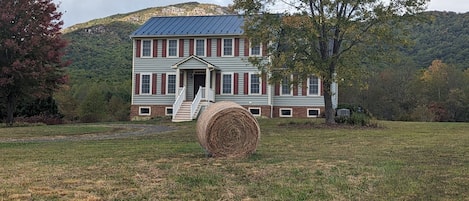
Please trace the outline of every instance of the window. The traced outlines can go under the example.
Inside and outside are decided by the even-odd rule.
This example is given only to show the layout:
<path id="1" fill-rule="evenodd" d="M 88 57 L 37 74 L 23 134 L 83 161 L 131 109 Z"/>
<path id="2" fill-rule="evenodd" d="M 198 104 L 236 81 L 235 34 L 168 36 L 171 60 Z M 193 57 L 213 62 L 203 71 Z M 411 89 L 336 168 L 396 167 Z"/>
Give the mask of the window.
<path id="1" fill-rule="evenodd" d="M 141 94 L 150 94 L 151 88 L 151 75 L 149 74 L 142 74 L 141 77 L 141 84 L 140 82 L 141 90 L 140 88 Z"/>
<path id="2" fill-rule="evenodd" d="M 320 95 L 320 84 L 319 79 L 318 77 L 313 75 L 308 78 L 308 95 L 316 95 L 314 96 Z"/>
<path id="3" fill-rule="evenodd" d="M 167 116 L 171 116 L 173 113 L 173 108 L 171 107 L 166 107 L 165 110 L 165 115 Z"/>
<path id="4" fill-rule="evenodd" d="M 206 49 L 205 47 L 206 43 L 205 39 L 196 39 L 195 42 L 195 51 L 194 51 L 196 56 L 198 56 L 205 57 L 206 55 L 205 56 Z"/>
<path id="5" fill-rule="evenodd" d="M 261 108 L 257 107 L 251 107 L 248 109 L 253 116 L 261 116 Z"/>
<path id="6" fill-rule="evenodd" d="M 292 95 L 291 85 L 290 83 L 290 79 L 287 75 L 282 81 L 281 86 L 281 95 Z"/>
<path id="7" fill-rule="evenodd" d="M 262 54 L 262 48 L 261 44 L 257 43 L 258 44 L 253 44 L 251 41 L 250 46 L 250 56 L 261 56 Z"/>
<path id="8" fill-rule="evenodd" d="M 174 74 L 168 74 L 167 77 L 167 94 L 175 94 L 176 92 L 176 75 Z"/>
<path id="9" fill-rule="evenodd" d="M 281 108 L 279 109 L 280 117 L 292 117 L 292 109 L 290 108 Z"/>
<path id="10" fill-rule="evenodd" d="M 139 115 L 146 116 L 152 115 L 151 114 L 151 108 L 149 107 L 139 107 Z"/>
<path id="11" fill-rule="evenodd" d="M 178 40 L 170 39 L 172 40 L 168 40 L 167 49 L 167 56 L 170 57 L 177 57 L 178 55 Z"/>
<path id="12" fill-rule="evenodd" d="M 249 83 L 250 84 L 249 91 L 250 94 L 260 94 L 261 92 L 260 85 L 261 87 L 261 82 L 260 78 L 258 74 L 250 74 L 250 78 Z"/>
<path id="13" fill-rule="evenodd" d="M 233 40 L 234 39 L 224 39 L 222 40 L 223 42 L 222 46 L 223 48 L 223 56 L 233 56 L 234 49 Z"/>
<path id="14" fill-rule="evenodd" d="M 232 80 L 233 74 L 231 73 L 229 74 L 222 74 L 222 94 L 233 94 L 233 78 Z"/>
<path id="15" fill-rule="evenodd" d="M 152 41 L 150 40 L 142 40 L 142 57 L 152 57 Z"/>
<path id="16" fill-rule="evenodd" d="M 319 117 L 320 114 L 320 110 L 318 109 L 307 109 L 307 117 Z"/>

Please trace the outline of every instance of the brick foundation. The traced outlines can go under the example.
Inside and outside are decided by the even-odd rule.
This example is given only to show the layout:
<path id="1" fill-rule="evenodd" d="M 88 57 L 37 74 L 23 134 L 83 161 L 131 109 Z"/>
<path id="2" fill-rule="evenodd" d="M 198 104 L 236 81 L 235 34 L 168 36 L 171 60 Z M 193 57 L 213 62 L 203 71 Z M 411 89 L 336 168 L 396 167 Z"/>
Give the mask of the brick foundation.
<path id="1" fill-rule="evenodd" d="M 273 112 L 272 115 L 273 118 L 277 118 L 280 117 L 280 109 L 292 109 L 292 114 L 291 112 L 293 118 L 308 118 L 308 109 L 319 109 L 320 111 L 319 117 L 323 117 L 325 109 L 324 107 L 304 106 L 274 106 L 274 107 L 263 105 L 243 105 L 243 107 L 247 109 L 252 108 L 260 108 L 261 112 L 261 116 L 265 118 L 271 118 L 271 112 Z M 166 116 L 166 107 L 172 107 L 172 105 L 132 105 L 130 115 L 131 120 L 144 120 L 156 117 L 161 117 Z M 151 107 L 150 115 L 139 115 L 139 107 Z"/>

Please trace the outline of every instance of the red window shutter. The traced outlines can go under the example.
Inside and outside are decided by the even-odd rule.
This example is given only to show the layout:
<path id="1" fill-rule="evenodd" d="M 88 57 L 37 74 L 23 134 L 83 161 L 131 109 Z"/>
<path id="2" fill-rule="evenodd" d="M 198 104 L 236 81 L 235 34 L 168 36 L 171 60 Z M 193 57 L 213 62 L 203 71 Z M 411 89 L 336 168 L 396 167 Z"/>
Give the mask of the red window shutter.
<path id="1" fill-rule="evenodd" d="M 184 39 L 180 39 L 179 42 L 179 57 L 184 57 Z"/>
<path id="2" fill-rule="evenodd" d="M 221 86 L 220 87 L 221 83 L 221 75 L 220 73 L 216 73 L 216 83 L 215 90 L 216 94 L 220 94 L 220 90 Z"/>
<path id="3" fill-rule="evenodd" d="M 222 40 L 223 39 L 219 38 L 217 40 L 217 57 L 221 57 L 222 53 L 221 54 L 222 49 L 221 45 L 222 47 Z"/>
<path id="4" fill-rule="evenodd" d="M 211 39 L 207 39 L 207 46 L 206 44 L 207 52 L 206 54 L 208 54 L 205 56 L 210 57 L 211 57 L 212 46 L 211 45 Z"/>
<path id="5" fill-rule="evenodd" d="M 136 95 L 140 94 L 140 74 L 137 73 L 135 76 L 135 94 L 138 94 Z"/>
<path id="6" fill-rule="evenodd" d="M 323 84 L 322 80 L 320 80 L 321 82 L 321 92 L 320 93 L 322 97 L 324 94 L 324 82 Z"/>
<path id="7" fill-rule="evenodd" d="M 239 38 L 235 38 L 235 42 L 234 47 L 235 48 L 234 52 L 234 56 L 239 56 L 240 41 L 240 40 Z"/>
<path id="8" fill-rule="evenodd" d="M 194 39 L 190 39 L 189 42 L 189 56 L 194 55 Z"/>
<path id="9" fill-rule="evenodd" d="M 262 94 L 267 94 L 267 77 L 264 73 L 262 76 Z"/>
<path id="10" fill-rule="evenodd" d="M 136 53 L 135 51 L 136 57 L 141 57 L 141 40 L 136 40 Z"/>
<path id="11" fill-rule="evenodd" d="M 162 41 L 162 57 L 166 57 L 167 55 L 167 41 L 168 40 L 164 39 Z"/>
<path id="12" fill-rule="evenodd" d="M 238 87 L 239 83 L 239 75 L 238 73 L 234 73 L 234 80 L 233 78 L 234 82 L 234 94 L 238 94 L 239 88 L 238 90 L 239 86 Z"/>
<path id="13" fill-rule="evenodd" d="M 262 56 L 267 56 L 267 50 L 268 48 L 266 43 L 263 43 L 262 46 Z"/>
<path id="14" fill-rule="evenodd" d="M 302 86 L 302 94 L 303 96 L 307 96 L 307 86 L 308 82 L 307 84 L 307 79 L 303 81 Z"/>
<path id="15" fill-rule="evenodd" d="M 162 95 L 166 94 L 166 73 L 163 73 L 161 79 L 161 94 L 164 94 Z"/>
<path id="16" fill-rule="evenodd" d="M 156 94 L 157 92 L 157 75 L 158 74 L 154 73 L 152 75 L 152 94 Z"/>
<path id="17" fill-rule="evenodd" d="M 280 85 L 281 84 L 277 83 L 275 85 L 275 95 L 278 96 L 280 95 Z"/>
<path id="18" fill-rule="evenodd" d="M 157 57 L 157 53 L 159 52 L 157 52 L 158 46 L 158 40 L 154 39 L 153 42 L 153 57 Z"/>
<path id="19" fill-rule="evenodd" d="M 249 92 L 249 73 L 244 73 L 244 94 L 248 94 Z"/>
<path id="20" fill-rule="evenodd" d="M 293 96 L 298 96 L 298 85 L 293 85 Z"/>
<path id="21" fill-rule="evenodd" d="M 250 46 L 249 40 L 248 38 L 244 38 L 244 56 L 249 56 L 249 52 Z"/>

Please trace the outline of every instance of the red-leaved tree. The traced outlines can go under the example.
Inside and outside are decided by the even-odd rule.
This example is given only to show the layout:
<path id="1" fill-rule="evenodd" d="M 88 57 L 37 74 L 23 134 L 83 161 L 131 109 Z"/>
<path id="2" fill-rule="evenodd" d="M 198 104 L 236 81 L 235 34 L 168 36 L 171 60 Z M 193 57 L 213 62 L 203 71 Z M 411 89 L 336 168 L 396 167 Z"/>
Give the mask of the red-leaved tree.
<path id="1" fill-rule="evenodd" d="M 38 97 L 48 96 L 62 84 L 66 83 L 67 79 L 64 69 L 69 63 L 61 60 L 67 43 L 62 37 L 61 28 L 64 23 L 60 20 L 62 13 L 57 11 L 57 6 L 50 0 L 0 0 L 0 103 L 4 104 L 7 112 L 7 124 L 12 125 L 14 121 L 14 114 L 17 102 L 29 96 Z"/>

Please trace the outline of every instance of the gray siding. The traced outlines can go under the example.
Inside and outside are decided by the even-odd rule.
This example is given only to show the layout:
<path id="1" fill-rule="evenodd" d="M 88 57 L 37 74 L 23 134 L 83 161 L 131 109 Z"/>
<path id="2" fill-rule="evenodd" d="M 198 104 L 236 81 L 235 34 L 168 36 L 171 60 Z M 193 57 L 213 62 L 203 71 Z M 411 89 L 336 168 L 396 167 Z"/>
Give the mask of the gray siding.
<path id="1" fill-rule="evenodd" d="M 252 66 L 248 61 L 248 57 L 244 57 L 244 39 L 241 38 L 239 44 L 239 57 L 217 57 L 217 39 L 212 37 L 211 48 L 211 57 L 202 57 L 202 59 L 212 64 L 223 73 L 239 73 L 238 86 L 238 94 L 234 95 L 216 95 L 215 101 L 234 101 L 242 105 L 268 105 L 268 95 L 246 95 L 244 89 L 245 80 L 244 79 L 244 73 L 254 73 L 258 72 L 257 67 Z M 162 73 L 176 73 L 176 69 L 171 69 L 173 65 L 188 57 L 190 45 L 189 38 L 185 38 L 184 43 L 184 57 L 172 58 L 162 57 L 163 50 L 161 38 L 158 41 L 157 54 L 156 58 L 134 58 L 133 79 L 135 83 L 134 76 L 138 73 L 158 73 L 156 85 L 157 94 L 153 95 L 137 95 L 133 92 L 132 104 L 139 105 L 164 105 L 173 104 L 176 95 L 161 95 L 162 77 Z M 298 88 L 298 96 L 272 96 L 272 104 L 275 106 L 304 106 L 319 107 L 324 106 L 324 101 L 322 96 L 303 96 L 300 85 Z M 194 59 L 192 59 L 178 66 L 182 73 L 186 69 L 205 69 L 206 64 Z M 187 91 L 186 96 L 188 99 L 192 99 L 194 82 L 192 76 L 188 76 L 186 81 L 187 85 L 186 87 Z M 274 94 L 272 85 L 270 94 Z M 192 71 L 188 70 L 189 75 Z M 134 91 L 135 84 L 132 89 Z"/>

